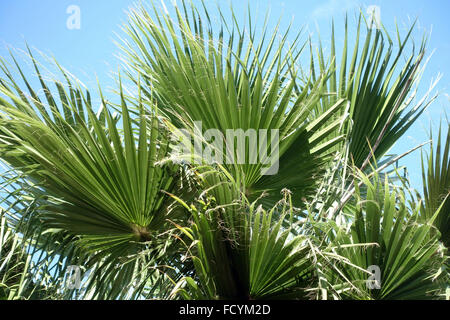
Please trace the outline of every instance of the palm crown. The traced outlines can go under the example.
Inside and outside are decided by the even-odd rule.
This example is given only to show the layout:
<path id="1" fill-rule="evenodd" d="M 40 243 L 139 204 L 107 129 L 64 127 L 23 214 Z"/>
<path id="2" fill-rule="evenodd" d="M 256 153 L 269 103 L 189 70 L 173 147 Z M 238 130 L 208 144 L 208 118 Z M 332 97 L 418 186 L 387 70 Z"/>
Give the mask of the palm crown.
<path id="1" fill-rule="evenodd" d="M 342 53 L 337 55 L 333 25 L 329 60 L 321 45 L 310 53 L 309 73 L 298 64 L 311 42 L 301 43 L 299 33 L 290 44 L 291 28 L 280 34 L 278 25 L 270 31 L 265 23 L 259 36 L 249 14 L 247 27 L 242 29 L 231 8 L 231 23 L 224 18 L 224 13 L 218 8 L 219 24 L 214 26 L 205 3 L 202 9 L 183 3 L 181 7 L 174 6 L 175 20 L 169 13 L 140 6 L 129 11 L 129 23 L 123 27 L 127 38 L 119 45 L 124 57 L 126 80 L 119 76 L 116 104 L 106 99 L 99 88 L 101 107 L 97 110 L 93 105 L 90 92 L 58 65 L 65 82 L 44 80 L 37 61 L 29 51 L 42 90 L 33 89 L 14 57 L 13 61 L 27 89 L 22 89 L 6 61 L 2 60 L 0 86 L 0 157 L 8 169 L 3 175 L 4 205 L 1 230 L 13 230 L 28 251 L 16 253 L 16 246 L 2 246 L 10 255 L 0 254 L 0 259 L 16 259 L 19 267 L 0 269 L 6 298 L 37 298 L 68 298 L 303 299 L 397 299 L 441 297 L 448 282 L 446 247 L 448 247 L 449 137 L 442 153 L 440 135 L 436 155 L 430 151 L 423 203 L 412 194 L 408 203 L 404 178 L 397 177 L 403 184 L 393 184 L 392 174 L 382 171 L 398 159 L 384 155 L 436 97 L 428 95 L 416 103 L 414 85 L 418 83 L 427 40 L 423 40 L 418 52 L 407 52 L 414 24 L 403 39 L 399 33 L 397 47 L 386 31 L 372 29 L 360 15 L 352 54 L 349 48 L 349 34 L 346 20 Z M 197 139 L 214 154 L 231 154 L 234 161 L 212 162 L 201 155 L 194 162 L 172 151 L 182 132 L 189 132 L 188 143 Z M 244 154 L 239 162 L 235 143 L 231 150 L 216 142 L 221 138 L 230 143 L 226 131 L 269 132 L 265 138 L 270 144 L 241 140 Z M 64 275 L 69 265 L 78 265 L 87 272 L 81 288 L 66 288 Z M 277 150 L 276 163 L 250 162 L 252 156 Z M 367 285 L 373 265 L 381 271 L 377 288 Z M 213 139 L 203 137 L 211 128 L 220 134 Z M 19 290 L 10 282 L 22 274 Z"/>

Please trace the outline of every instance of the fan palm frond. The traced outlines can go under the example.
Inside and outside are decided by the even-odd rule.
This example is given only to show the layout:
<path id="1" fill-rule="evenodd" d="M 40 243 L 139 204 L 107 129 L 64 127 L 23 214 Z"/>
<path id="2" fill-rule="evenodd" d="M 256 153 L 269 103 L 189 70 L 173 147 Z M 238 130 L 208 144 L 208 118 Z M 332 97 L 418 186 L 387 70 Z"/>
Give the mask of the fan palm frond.
<path id="1" fill-rule="evenodd" d="M 331 242 L 335 247 L 336 253 L 346 258 L 361 269 L 352 268 L 344 269 L 344 279 L 348 280 L 360 290 L 342 290 L 342 297 L 370 299 L 414 299 L 437 298 L 442 291 L 443 281 L 439 275 L 445 258 L 445 249 L 439 241 L 437 234 L 433 232 L 433 223 L 443 209 L 441 205 L 429 220 L 422 222 L 419 217 L 419 208 L 408 208 L 403 191 L 399 188 L 393 188 L 389 184 L 387 178 L 383 184 L 377 176 L 371 182 L 365 174 L 360 173 L 367 191 L 366 197 L 362 199 L 358 191 L 356 195 L 357 204 L 354 211 L 355 220 L 349 224 L 338 226 L 335 231 L 330 232 Z M 329 282 L 338 284 L 340 275 L 329 273 L 332 278 Z M 365 244 L 370 245 L 353 248 L 345 247 L 353 244 Z"/>
<path id="2" fill-rule="evenodd" d="M 266 207 L 270 208 L 277 200 L 282 189 L 287 188 L 295 194 L 294 203 L 301 205 L 300 197 L 309 197 L 325 162 L 324 156 L 331 147 L 344 138 L 337 133 L 331 140 L 330 134 L 335 133 L 343 119 L 336 116 L 334 122 L 326 128 L 322 125 L 345 106 L 344 100 L 339 100 L 325 112 L 313 118 L 311 111 L 321 97 L 327 76 L 326 70 L 314 81 L 309 77 L 302 79 L 296 62 L 304 47 L 299 42 L 299 35 L 293 34 L 294 41 L 288 45 L 288 39 L 291 35 L 290 29 L 279 35 L 279 27 L 269 31 L 265 24 L 261 37 L 257 37 L 250 14 L 248 31 L 240 28 L 232 10 L 233 22 L 228 24 L 219 8 L 220 24 L 214 28 L 220 31 L 218 35 L 213 32 L 213 25 L 206 6 L 201 14 L 193 4 L 189 7 L 183 2 L 183 8 L 175 7 L 177 22 L 168 13 L 159 13 L 154 6 L 154 16 L 144 7 L 130 11 L 130 23 L 124 28 L 130 40 L 124 40 L 121 47 L 125 55 L 125 62 L 131 71 L 130 78 L 135 78 L 133 74 L 143 74 L 145 93 L 158 99 L 159 110 L 167 116 L 176 128 L 195 131 L 197 122 L 202 126 L 197 129 L 202 136 L 212 129 L 219 130 L 219 137 L 226 141 L 225 146 L 217 146 L 209 137 L 205 143 L 213 144 L 216 152 L 225 155 L 222 164 L 234 178 L 240 189 L 253 201 L 265 192 Z M 238 154 L 237 147 L 227 132 L 240 130 L 243 137 L 243 154 Z M 259 135 L 262 130 L 266 133 L 266 139 L 250 140 L 250 132 Z M 270 163 L 265 163 L 260 151 L 265 155 L 275 155 Z"/>
<path id="3" fill-rule="evenodd" d="M 320 41 L 317 58 L 320 73 L 327 69 L 326 63 L 330 63 L 331 73 L 329 80 L 323 88 L 328 92 L 337 93 L 320 100 L 319 104 L 315 107 L 314 112 L 320 114 L 327 110 L 339 99 L 347 99 L 349 103 L 348 111 L 350 120 L 344 124 L 343 131 L 349 142 L 349 155 L 356 166 L 362 169 L 366 168 L 370 160 L 381 159 L 394 144 L 411 126 L 424 111 L 428 105 L 434 101 L 437 95 L 431 93 L 439 78 L 432 84 L 428 92 L 421 99 L 417 99 L 417 89 L 423 70 L 425 52 L 427 41 L 425 36 L 416 54 L 416 47 L 410 38 L 416 23 L 412 23 L 403 39 L 397 27 L 397 45 L 384 27 L 376 29 L 369 25 L 364 29 L 365 21 L 364 16 L 360 13 L 352 54 L 348 47 L 349 39 L 347 17 L 345 22 L 343 51 L 338 55 L 336 51 L 334 22 L 332 26 L 330 59 L 326 61 L 326 55 Z M 314 73 L 317 68 L 315 60 L 311 58 L 311 68 Z"/>
<path id="4" fill-rule="evenodd" d="M 169 205 L 173 201 L 162 191 L 173 192 L 179 188 L 182 173 L 177 165 L 170 163 L 160 164 L 168 152 L 169 140 L 156 115 L 154 105 L 139 104 L 139 113 L 134 119 L 122 92 L 120 96 L 121 116 L 113 116 L 108 108 L 109 104 L 100 92 L 102 104 L 96 115 L 88 90 L 84 94 L 80 85 L 73 82 L 65 71 L 60 69 L 67 82 L 66 86 L 55 80 L 53 84 L 59 93 L 55 96 L 41 74 L 35 59 L 30 56 L 41 84 L 46 102 L 31 87 L 17 63 L 18 69 L 28 89 L 27 93 L 22 91 L 4 62 L 2 67 L 5 77 L 0 84 L 0 91 L 3 96 L 0 100 L 0 157 L 11 167 L 27 176 L 32 196 L 39 200 L 42 206 L 39 213 L 39 223 L 45 225 L 45 230 L 63 230 L 76 237 L 79 245 L 90 252 L 87 268 L 107 258 L 109 262 L 104 262 L 102 267 L 121 271 L 121 277 L 127 277 L 134 273 L 130 263 L 116 269 L 122 258 L 135 254 L 150 245 L 157 247 L 171 237 L 159 236 L 169 234 L 170 228 L 167 219 L 177 220 L 181 213 Z"/>

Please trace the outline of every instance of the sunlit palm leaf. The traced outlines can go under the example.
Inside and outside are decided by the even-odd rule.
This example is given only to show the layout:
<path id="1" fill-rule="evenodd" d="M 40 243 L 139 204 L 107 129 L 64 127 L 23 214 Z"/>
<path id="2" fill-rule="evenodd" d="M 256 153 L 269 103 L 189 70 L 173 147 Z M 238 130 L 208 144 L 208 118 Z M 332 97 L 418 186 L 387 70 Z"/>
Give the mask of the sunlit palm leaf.
<path id="1" fill-rule="evenodd" d="M 332 69 L 332 73 L 325 87 L 326 90 L 338 94 L 321 100 L 314 111 L 320 114 L 334 104 L 337 98 L 344 98 L 349 100 L 350 104 L 348 109 L 350 121 L 345 123 L 344 130 L 349 142 L 350 151 L 349 155 L 356 166 L 360 168 L 367 167 L 368 163 L 372 158 L 381 159 L 385 154 L 417 119 L 436 96 L 429 96 L 433 85 L 423 99 L 415 101 L 417 89 L 413 87 L 419 83 L 422 71 L 420 67 L 425 55 L 426 38 L 424 38 L 416 54 L 411 38 L 415 23 L 411 26 L 403 40 L 397 27 L 397 46 L 384 28 L 376 29 L 372 26 L 362 27 L 364 17 L 360 15 L 356 32 L 356 36 L 350 61 L 348 42 L 349 42 L 347 20 L 345 21 L 344 40 L 344 45 L 340 54 L 336 52 L 334 23 L 332 28 L 330 64 Z M 323 71 L 326 67 L 325 53 L 320 44 L 318 52 L 319 71 Z M 313 58 L 310 65 L 314 72 L 316 68 Z M 407 53 L 411 45 L 412 51 Z M 367 33 L 362 34 L 365 28 Z"/>

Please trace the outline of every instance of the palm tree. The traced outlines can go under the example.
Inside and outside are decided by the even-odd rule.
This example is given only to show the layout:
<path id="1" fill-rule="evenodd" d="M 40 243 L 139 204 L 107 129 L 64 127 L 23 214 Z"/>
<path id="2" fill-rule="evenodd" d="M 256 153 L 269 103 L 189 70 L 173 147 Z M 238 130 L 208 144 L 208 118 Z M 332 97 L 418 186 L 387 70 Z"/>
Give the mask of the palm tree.
<path id="1" fill-rule="evenodd" d="M 218 8 L 219 22 L 212 22 L 209 10 L 203 2 L 203 11 L 184 2 L 181 7 L 174 6 L 175 21 L 168 12 L 142 6 L 130 11 L 128 24 L 123 27 L 127 38 L 119 45 L 124 55 L 125 80 L 119 75 L 115 102 L 106 99 L 99 87 L 100 109 L 95 108 L 88 90 L 56 63 L 65 82 L 45 80 L 30 49 L 29 54 L 43 93 L 33 88 L 13 55 L 12 60 L 25 85 L 23 91 L 6 61 L 1 59 L 0 100 L 0 157 L 10 171 L 3 177 L 8 189 L 6 218 L 27 246 L 40 254 L 32 268 L 21 273 L 36 285 L 50 285 L 47 297 L 118 299 L 156 298 L 215 299 L 330 299 L 398 299 L 439 297 L 445 288 L 445 276 L 438 272 L 447 260 L 438 233 L 431 232 L 435 225 L 440 231 L 449 226 L 441 199 L 426 193 L 426 199 L 433 197 L 433 205 L 407 205 L 402 187 L 391 185 L 390 176 L 382 171 L 400 158 L 385 158 L 385 154 L 436 97 L 428 95 L 412 107 L 427 43 L 424 39 L 418 51 L 405 56 L 414 24 L 396 48 L 387 31 L 370 29 L 363 35 L 364 21 L 360 15 L 351 62 L 347 58 L 348 28 L 345 24 L 345 40 L 338 73 L 333 25 L 329 60 L 320 44 L 316 61 L 311 42 L 300 43 L 300 34 L 291 35 L 291 26 L 280 35 L 278 25 L 270 31 L 265 21 L 260 37 L 250 14 L 243 29 L 231 8 L 231 23 L 226 20 L 224 12 Z M 173 151 L 177 141 L 187 131 L 195 141 L 212 128 L 225 139 L 227 130 L 268 132 L 269 145 L 243 140 L 244 161 L 209 162 L 204 156 L 191 161 Z M 66 288 L 64 274 L 70 265 L 82 266 L 84 288 Z M 229 150 L 215 143 L 218 138 L 201 140 L 215 155 L 222 153 L 238 160 L 238 147 Z M 366 288 L 370 265 L 381 268 L 381 290 Z M 276 163 L 250 162 L 251 156 L 261 150 L 265 154 L 278 150 Z M 309 73 L 299 65 L 310 44 Z"/>

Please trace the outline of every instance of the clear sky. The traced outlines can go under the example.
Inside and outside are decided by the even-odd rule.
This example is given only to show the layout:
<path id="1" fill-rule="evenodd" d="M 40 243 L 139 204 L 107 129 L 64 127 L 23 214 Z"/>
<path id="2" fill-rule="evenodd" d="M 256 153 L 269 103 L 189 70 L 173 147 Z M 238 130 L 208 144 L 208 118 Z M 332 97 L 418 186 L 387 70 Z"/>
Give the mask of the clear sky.
<path id="1" fill-rule="evenodd" d="M 120 25 L 126 21 L 126 9 L 133 4 L 131 0 L 0 0 L 0 56 L 4 57 L 8 55 L 7 48 L 25 49 L 25 41 L 32 47 L 56 58 L 59 63 L 84 82 L 91 90 L 95 91 L 97 76 L 102 86 L 113 86 L 114 83 L 110 76 L 111 71 L 117 71 L 119 62 L 115 55 L 118 51 L 113 42 L 116 33 L 121 34 Z M 442 93 L 440 97 L 394 147 L 392 153 L 401 153 L 426 140 L 430 121 L 436 128 L 445 109 L 449 115 L 450 99 L 444 95 L 450 92 L 450 0 L 426 0 L 321 0 L 317 1 L 301 0 L 251 0 L 252 12 L 262 19 L 267 8 L 271 10 L 270 21 L 274 24 L 282 14 L 285 26 L 293 17 L 295 28 L 306 27 L 305 33 L 315 33 L 318 25 L 326 47 L 329 36 L 331 18 L 335 18 L 337 41 L 342 40 L 342 23 L 345 12 L 349 13 L 350 29 L 356 25 L 354 17 L 360 7 L 364 13 L 369 5 L 376 5 L 380 7 L 382 21 L 392 33 L 395 20 L 403 32 L 413 18 L 418 17 L 419 24 L 414 37 L 416 42 L 420 42 L 422 33 L 432 31 L 427 54 L 434 53 L 423 76 L 421 92 L 425 92 L 429 84 L 440 72 L 444 75 L 436 88 Z M 400 163 L 408 166 L 413 185 L 421 189 L 420 160 L 420 152 L 416 152 L 406 158 Z M 70 5 L 78 5 L 81 11 L 81 24 L 80 29 L 69 30 L 66 25 L 69 15 L 66 11 Z M 230 0 L 239 16 L 243 16 L 248 4 L 247 0 Z M 226 6 L 229 1 L 216 0 Z M 217 1 L 205 1 L 213 5 Z M 161 1 L 154 0 L 159 5 Z"/>

